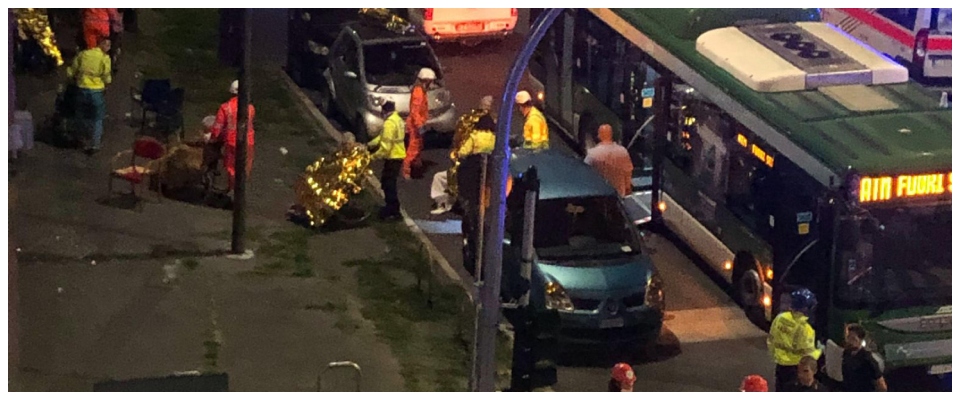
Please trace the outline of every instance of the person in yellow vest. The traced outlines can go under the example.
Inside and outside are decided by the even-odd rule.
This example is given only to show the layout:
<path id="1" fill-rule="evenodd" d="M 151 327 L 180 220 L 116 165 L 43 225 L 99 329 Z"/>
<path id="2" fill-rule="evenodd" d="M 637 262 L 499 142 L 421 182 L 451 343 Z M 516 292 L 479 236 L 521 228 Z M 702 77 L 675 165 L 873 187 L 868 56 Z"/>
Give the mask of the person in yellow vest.
<path id="1" fill-rule="evenodd" d="M 400 175 L 404 160 L 407 154 L 404 143 L 405 135 L 405 123 L 398 113 L 394 102 L 389 101 L 382 105 L 382 111 L 385 118 L 382 133 L 369 142 L 368 147 L 379 146 L 372 157 L 385 160 L 381 171 L 380 179 L 386 205 L 380 211 L 380 219 L 397 219 L 401 218 L 399 197 L 397 191 L 397 182 Z"/>
<path id="2" fill-rule="evenodd" d="M 486 154 L 491 154 L 494 148 L 496 124 L 492 117 L 488 114 L 480 118 L 472 129 L 455 150 L 457 158 L 465 162 L 471 155 Z M 452 209 L 454 202 L 448 191 L 448 170 L 435 173 L 431 187 L 431 198 L 435 201 L 430 214 L 437 215 L 444 214 Z"/>
<path id="3" fill-rule="evenodd" d="M 791 293 L 791 310 L 785 311 L 776 316 L 771 326 L 767 340 L 768 349 L 776 365 L 775 380 L 775 387 L 777 392 L 785 391 L 786 386 L 797 379 L 797 366 L 805 355 L 819 360 L 822 350 L 816 345 L 815 332 L 808 320 L 816 306 L 816 297 L 809 289 L 801 288 Z"/>
<path id="4" fill-rule="evenodd" d="M 68 76 L 73 79 L 80 90 L 84 104 L 92 110 L 92 115 L 85 116 L 92 132 L 91 145 L 87 147 L 86 151 L 91 154 L 99 150 L 104 129 L 103 124 L 106 113 L 105 95 L 104 93 L 106 86 L 112 82 L 111 60 L 108 54 L 111 47 L 110 39 L 100 39 L 97 46 L 80 52 L 67 70 Z"/>
<path id="5" fill-rule="evenodd" d="M 515 97 L 515 101 L 520 108 L 522 113 L 525 117 L 523 132 L 523 149 L 540 150 L 549 149 L 549 134 L 546 120 L 542 113 L 533 105 L 531 95 L 526 91 L 519 91 Z"/>

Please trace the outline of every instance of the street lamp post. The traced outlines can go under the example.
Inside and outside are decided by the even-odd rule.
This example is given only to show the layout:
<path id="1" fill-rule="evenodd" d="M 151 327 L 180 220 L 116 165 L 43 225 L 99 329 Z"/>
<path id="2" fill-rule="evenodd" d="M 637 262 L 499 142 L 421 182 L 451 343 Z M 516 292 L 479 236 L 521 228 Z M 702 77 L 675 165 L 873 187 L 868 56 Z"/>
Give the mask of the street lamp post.
<path id="1" fill-rule="evenodd" d="M 494 211 L 489 234 L 486 238 L 483 248 L 484 254 L 483 281 L 479 289 L 480 305 L 474 351 L 473 390 L 491 392 L 495 390 L 496 365 L 495 358 L 496 337 L 500 314 L 500 290 L 506 197 L 506 190 L 510 151 L 508 145 L 515 94 L 531 56 L 553 22 L 562 12 L 562 8 L 553 8 L 547 10 L 538 17 L 534 24 L 512 66 L 505 85 L 499 115 L 497 138 L 492 156 L 491 177 L 495 182 L 491 189 L 490 209 Z"/>
<path id="2" fill-rule="evenodd" d="M 244 9 L 243 15 L 242 44 L 242 59 L 239 77 L 237 117 L 237 127 L 234 193 L 231 250 L 232 254 L 242 254 L 246 252 L 244 234 L 245 236 L 246 204 L 245 194 L 246 184 L 247 145 L 247 136 L 249 117 L 251 57 L 252 39 L 252 9 Z"/>

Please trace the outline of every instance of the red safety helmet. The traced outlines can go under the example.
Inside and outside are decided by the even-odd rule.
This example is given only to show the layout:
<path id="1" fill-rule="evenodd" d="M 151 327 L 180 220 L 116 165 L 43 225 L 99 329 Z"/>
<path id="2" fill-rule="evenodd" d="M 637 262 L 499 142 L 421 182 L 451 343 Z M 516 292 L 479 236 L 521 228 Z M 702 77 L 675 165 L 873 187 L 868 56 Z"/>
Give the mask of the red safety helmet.
<path id="1" fill-rule="evenodd" d="M 632 368 L 629 364 L 625 363 L 618 363 L 613 367 L 612 372 L 612 379 L 620 383 L 632 384 L 636 381 L 636 377 Z"/>
<path id="2" fill-rule="evenodd" d="M 750 375 L 745 377 L 742 383 L 740 390 L 743 392 L 768 392 L 768 385 L 766 380 L 762 377 L 758 375 Z"/>

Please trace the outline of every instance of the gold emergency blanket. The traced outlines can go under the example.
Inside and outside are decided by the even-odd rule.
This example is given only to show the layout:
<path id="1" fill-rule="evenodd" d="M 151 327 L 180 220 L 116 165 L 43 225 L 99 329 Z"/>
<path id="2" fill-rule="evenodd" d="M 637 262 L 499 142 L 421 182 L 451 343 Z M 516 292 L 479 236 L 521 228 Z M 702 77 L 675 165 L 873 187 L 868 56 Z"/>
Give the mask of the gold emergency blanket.
<path id="1" fill-rule="evenodd" d="M 401 35 L 411 33 L 415 31 L 415 27 L 407 21 L 393 13 L 388 8 L 360 8 L 359 15 L 363 21 L 382 26 L 386 29 Z"/>
<path id="2" fill-rule="evenodd" d="M 456 198 L 458 194 L 457 175 L 457 170 L 460 164 L 458 153 L 460 148 L 468 137 L 476 124 L 482 117 L 489 114 L 489 111 L 478 108 L 464 114 L 460 117 L 456 126 L 451 146 L 450 158 L 454 165 L 448 171 L 448 191 L 453 198 Z"/>
<path id="3" fill-rule="evenodd" d="M 22 8 L 14 9 L 17 25 L 19 39 L 23 41 L 33 38 L 41 47 L 45 53 L 56 61 L 56 65 L 60 66 L 64 63 L 53 32 L 50 26 L 46 9 Z"/>
<path id="4" fill-rule="evenodd" d="M 348 202 L 350 195 L 359 193 L 362 189 L 363 180 L 373 172 L 370 166 L 373 157 L 364 145 L 354 142 L 344 142 L 333 157 L 327 158 L 322 157 L 307 167 L 295 184 L 294 188 L 300 205 L 304 208 L 309 219 L 310 225 L 316 227 L 324 224 L 331 216 Z"/>
<path id="5" fill-rule="evenodd" d="M 165 186 L 172 189 L 176 189 L 193 187 L 202 183 L 202 173 L 203 151 L 201 147 L 193 146 L 183 143 L 170 147 L 165 157 L 160 160 L 161 164 L 162 179 Z"/>

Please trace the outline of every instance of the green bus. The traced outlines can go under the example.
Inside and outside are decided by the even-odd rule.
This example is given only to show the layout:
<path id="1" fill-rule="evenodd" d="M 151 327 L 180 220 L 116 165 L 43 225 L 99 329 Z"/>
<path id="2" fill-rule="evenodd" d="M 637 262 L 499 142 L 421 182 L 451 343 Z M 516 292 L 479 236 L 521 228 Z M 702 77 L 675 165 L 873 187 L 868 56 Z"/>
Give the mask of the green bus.
<path id="1" fill-rule="evenodd" d="M 951 109 L 908 78 L 908 70 L 829 24 L 822 23 L 817 9 L 569 9 L 555 21 L 530 61 L 528 79 L 555 131 L 584 150 L 592 144 L 598 124 L 611 123 L 639 165 L 650 165 L 656 79 L 672 79 L 671 108 L 663 153 L 662 188 L 663 224 L 730 284 L 732 295 L 750 317 L 762 325 L 787 304 L 784 297 L 796 287 L 806 287 L 818 294 L 819 306 L 811 319 L 825 347 L 826 369 L 831 378 L 839 379 L 844 325 L 856 321 L 867 327 L 872 346 L 882 357 L 886 371 L 908 372 L 932 380 L 949 378 L 951 370 L 951 198 L 952 194 Z M 635 183 L 650 167 L 636 167 Z"/>

